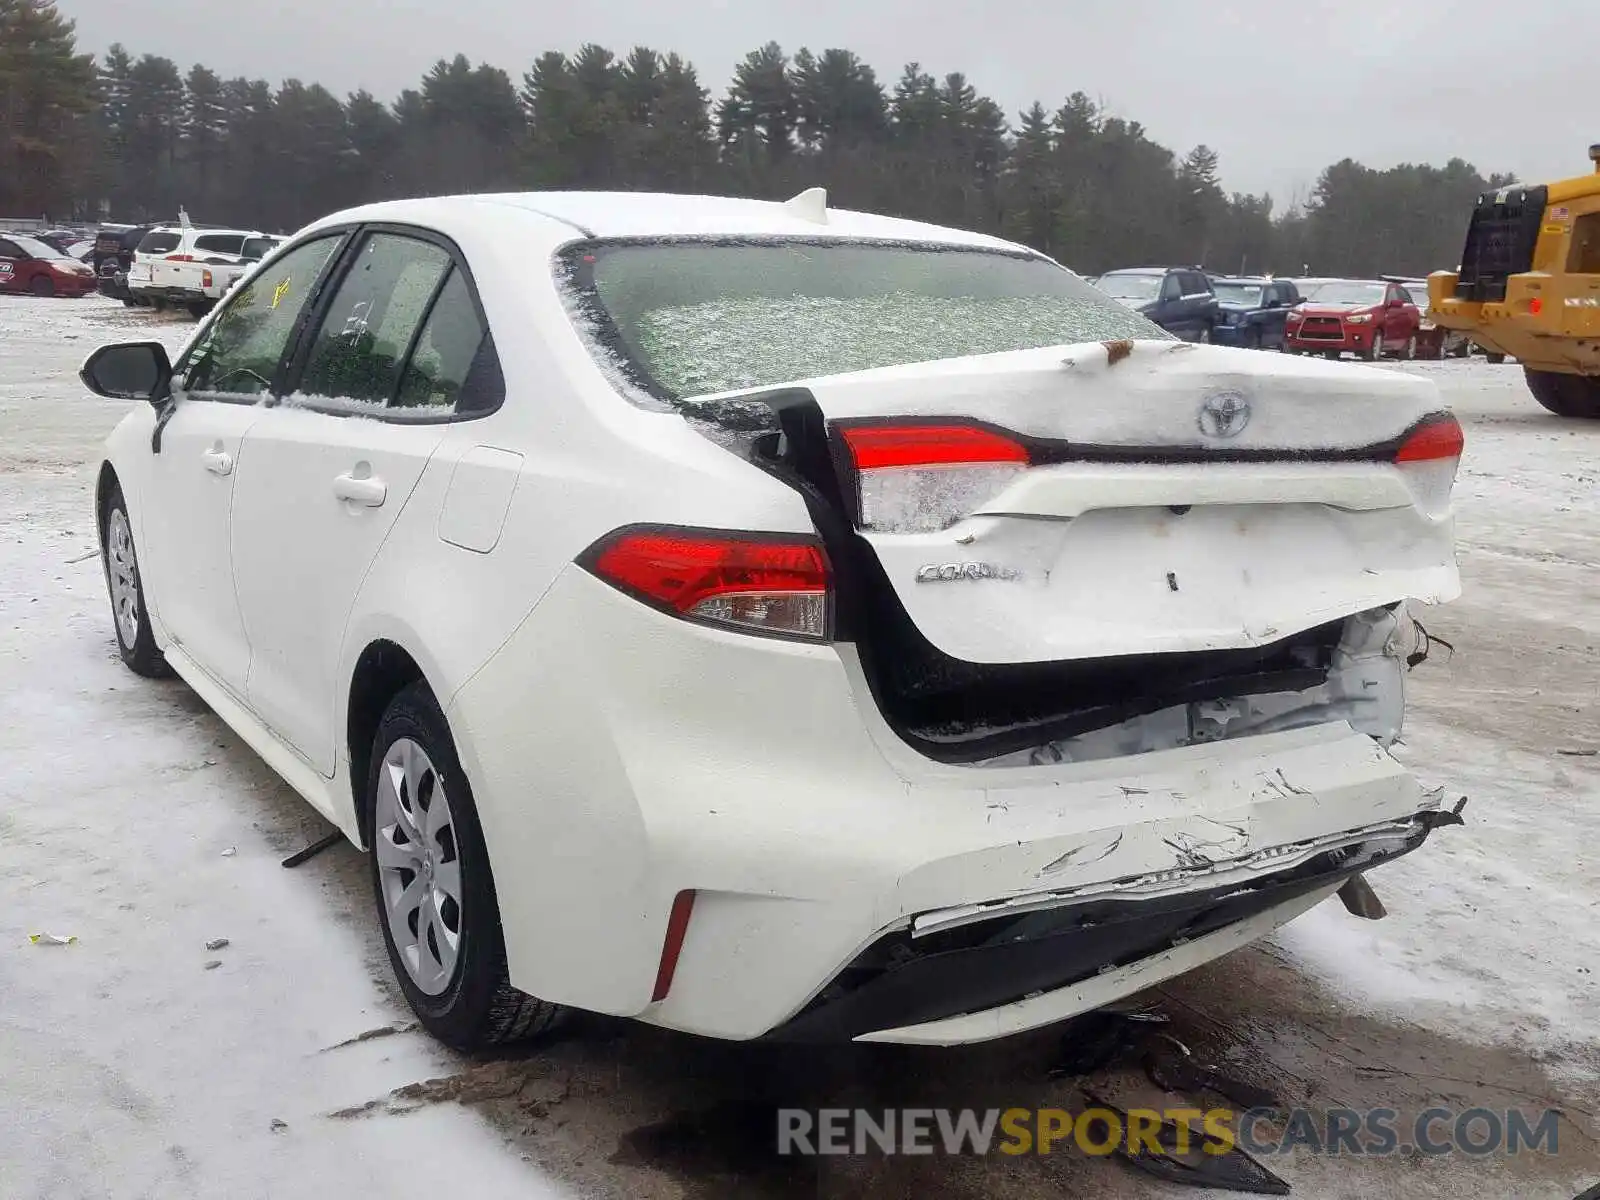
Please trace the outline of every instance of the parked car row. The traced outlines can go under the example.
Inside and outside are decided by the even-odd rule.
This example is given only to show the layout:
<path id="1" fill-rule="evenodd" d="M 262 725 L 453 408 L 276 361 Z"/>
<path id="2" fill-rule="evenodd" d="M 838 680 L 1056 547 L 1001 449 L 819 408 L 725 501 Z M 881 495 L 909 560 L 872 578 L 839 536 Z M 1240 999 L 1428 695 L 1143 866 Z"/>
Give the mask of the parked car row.
<path id="1" fill-rule="evenodd" d="M 131 306 L 182 307 L 198 317 L 207 314 L 249 268 L 282 243 L 281 237 L 254 230 L 196 226 L 181 215 L 178 224 L 103 227 L 92 244 L 91 259 L 100 292 Z"/>
<path id="2" fill-rule="evenodd" d="M 1146 267 L 1114 270 L 1093 280 L 1103 292 L 1184 340 L 1339 357 L 1347 352 L 1363 359 L 1465 356 L 1472 347 L 1465 337 L 1440 328 L 1428 316 L 1426 280 L 1396 277 L 1378 279 L 1234 277 L 1212 275 L 1197 267 Z"/>

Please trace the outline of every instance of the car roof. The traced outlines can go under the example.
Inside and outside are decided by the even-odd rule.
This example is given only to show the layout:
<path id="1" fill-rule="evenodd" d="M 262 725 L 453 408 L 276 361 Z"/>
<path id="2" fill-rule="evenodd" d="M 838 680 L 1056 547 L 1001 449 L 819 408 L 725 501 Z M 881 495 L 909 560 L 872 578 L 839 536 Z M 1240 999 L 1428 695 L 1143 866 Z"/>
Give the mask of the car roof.
<path id="1" fill-rule="evenodd" d="M 800 204 L 721 197 L 657 193 L 571 192 L 554 191 L 442 197 L 385 202 L 334 214 L 315 224 L 319 226 L 357 221 L 388 221 L 434 225 L 470 220 L 491 210 L 517 211 L 567 225 L 576 236 L 603 238 L 788 237 L 905 241 L 1027 252 L 1027 248 L 987 235 L 898 218 L 828 208 L 822 223 L 811 218 Z"/>
<path id="2" fill-rule="evenodd" d="M 1213 282 L 1249 285 L 1256 286 L 1264 286 L 1278 280 L 1263 277 L 1231 276 L 1210 276 Z"/>
<path id="3" fill-rule="evenodd" d="M 1173 270 L 1187 270 L 1192 268 L 1178 267 L 1131 267 L 1111 270 L 1103 273 L 1103 275 L 1163 275 Z"/>

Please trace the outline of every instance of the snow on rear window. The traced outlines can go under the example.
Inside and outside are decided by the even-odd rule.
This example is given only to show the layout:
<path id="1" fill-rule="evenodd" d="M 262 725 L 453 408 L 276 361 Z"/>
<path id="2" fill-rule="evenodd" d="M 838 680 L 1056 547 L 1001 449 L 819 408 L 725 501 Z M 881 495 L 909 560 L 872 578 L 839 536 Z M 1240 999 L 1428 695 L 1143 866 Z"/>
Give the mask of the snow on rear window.
<path id="1" fill-rule="evenodd" d="M 1046 259 L 1022 254 L 921 245 L 778 239 L 741 242 L 686 241 L 584 244 L 570 248 L 561 264 L 573 302 L 568 308 L 608 377 L 620 364 L 643 389 L 661 398 L 678 399 L 778 385 L 810 378 L 933 360 L 1118 338 L 1165 338 L 1168 334 Z"/>

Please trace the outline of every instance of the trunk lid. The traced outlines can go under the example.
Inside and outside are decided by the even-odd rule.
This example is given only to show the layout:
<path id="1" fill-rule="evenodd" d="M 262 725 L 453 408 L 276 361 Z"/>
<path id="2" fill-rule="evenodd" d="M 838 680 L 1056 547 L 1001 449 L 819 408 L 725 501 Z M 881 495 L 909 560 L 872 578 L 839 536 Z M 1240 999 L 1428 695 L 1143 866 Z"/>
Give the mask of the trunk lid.
<path id="1" fill-rule="evenodd" d="M 1418 429 L 1439 429 L 1441 402 L 1432 382 L 1405 374 L 1219 347 L 1152 341 L 1096 343 L 914 364 L 803 382 L 825 419 L 851 518 L 918 634 L 950 658 L 978 664 L 1018 664 L 1267 646 L 1323 624 L 1402 600 L 1445 601 L 1459 591 L 1448 496 L 1459 452 L 1395 456 Z"/>

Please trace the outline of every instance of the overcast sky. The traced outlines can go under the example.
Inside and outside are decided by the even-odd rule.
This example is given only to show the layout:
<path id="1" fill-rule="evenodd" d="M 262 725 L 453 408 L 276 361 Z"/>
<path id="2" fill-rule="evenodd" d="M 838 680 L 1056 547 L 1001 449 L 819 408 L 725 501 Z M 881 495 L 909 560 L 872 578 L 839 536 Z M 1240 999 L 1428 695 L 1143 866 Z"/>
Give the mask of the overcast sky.
<path id="1" fill-rule="evenodd" d="M 1586 148 L 1600 137 L 1600 97 L 1594 59 L 1600 40 L 1600 0 L 1061 0 L 563 0 L 282 0 L 247 6 L 236 0 L 58 0 L 60 10 L 77 20 L 80 46 L 97 53 L 119 40 L 132 52 L 171 56 L 185 69 L 197 60 L 222 74 L 319 82 L 340 95 L 363 86 L 386 100 L 417 81 L 434 60 L 460 53 L 501 66 L 517 81 L 539 53 L 595 41 L 621 54 L 636 43 L 684 54 L 718 95 L 744 52 L 772 39 L 788 50 L 841 46 L 858 52 L 890 87 L 908 60 L 939 76 L 959 70 L 1012 116 L 1036 98 L 1052 109 L 1076 89 L 1098 98 L 1110 112 L 1143 122 L 1153 138 L 1181 153 L 1201 141 L 1220 151 L 1223 183 L 1230 190 L 1271 192 L 1280 205 L 1309 191 L 1322 167 L 1347 155 L 1375 167 L 1464 157 L 1484 171 L 1511 170 L 1532 181 L 1588 172 Z"/>

